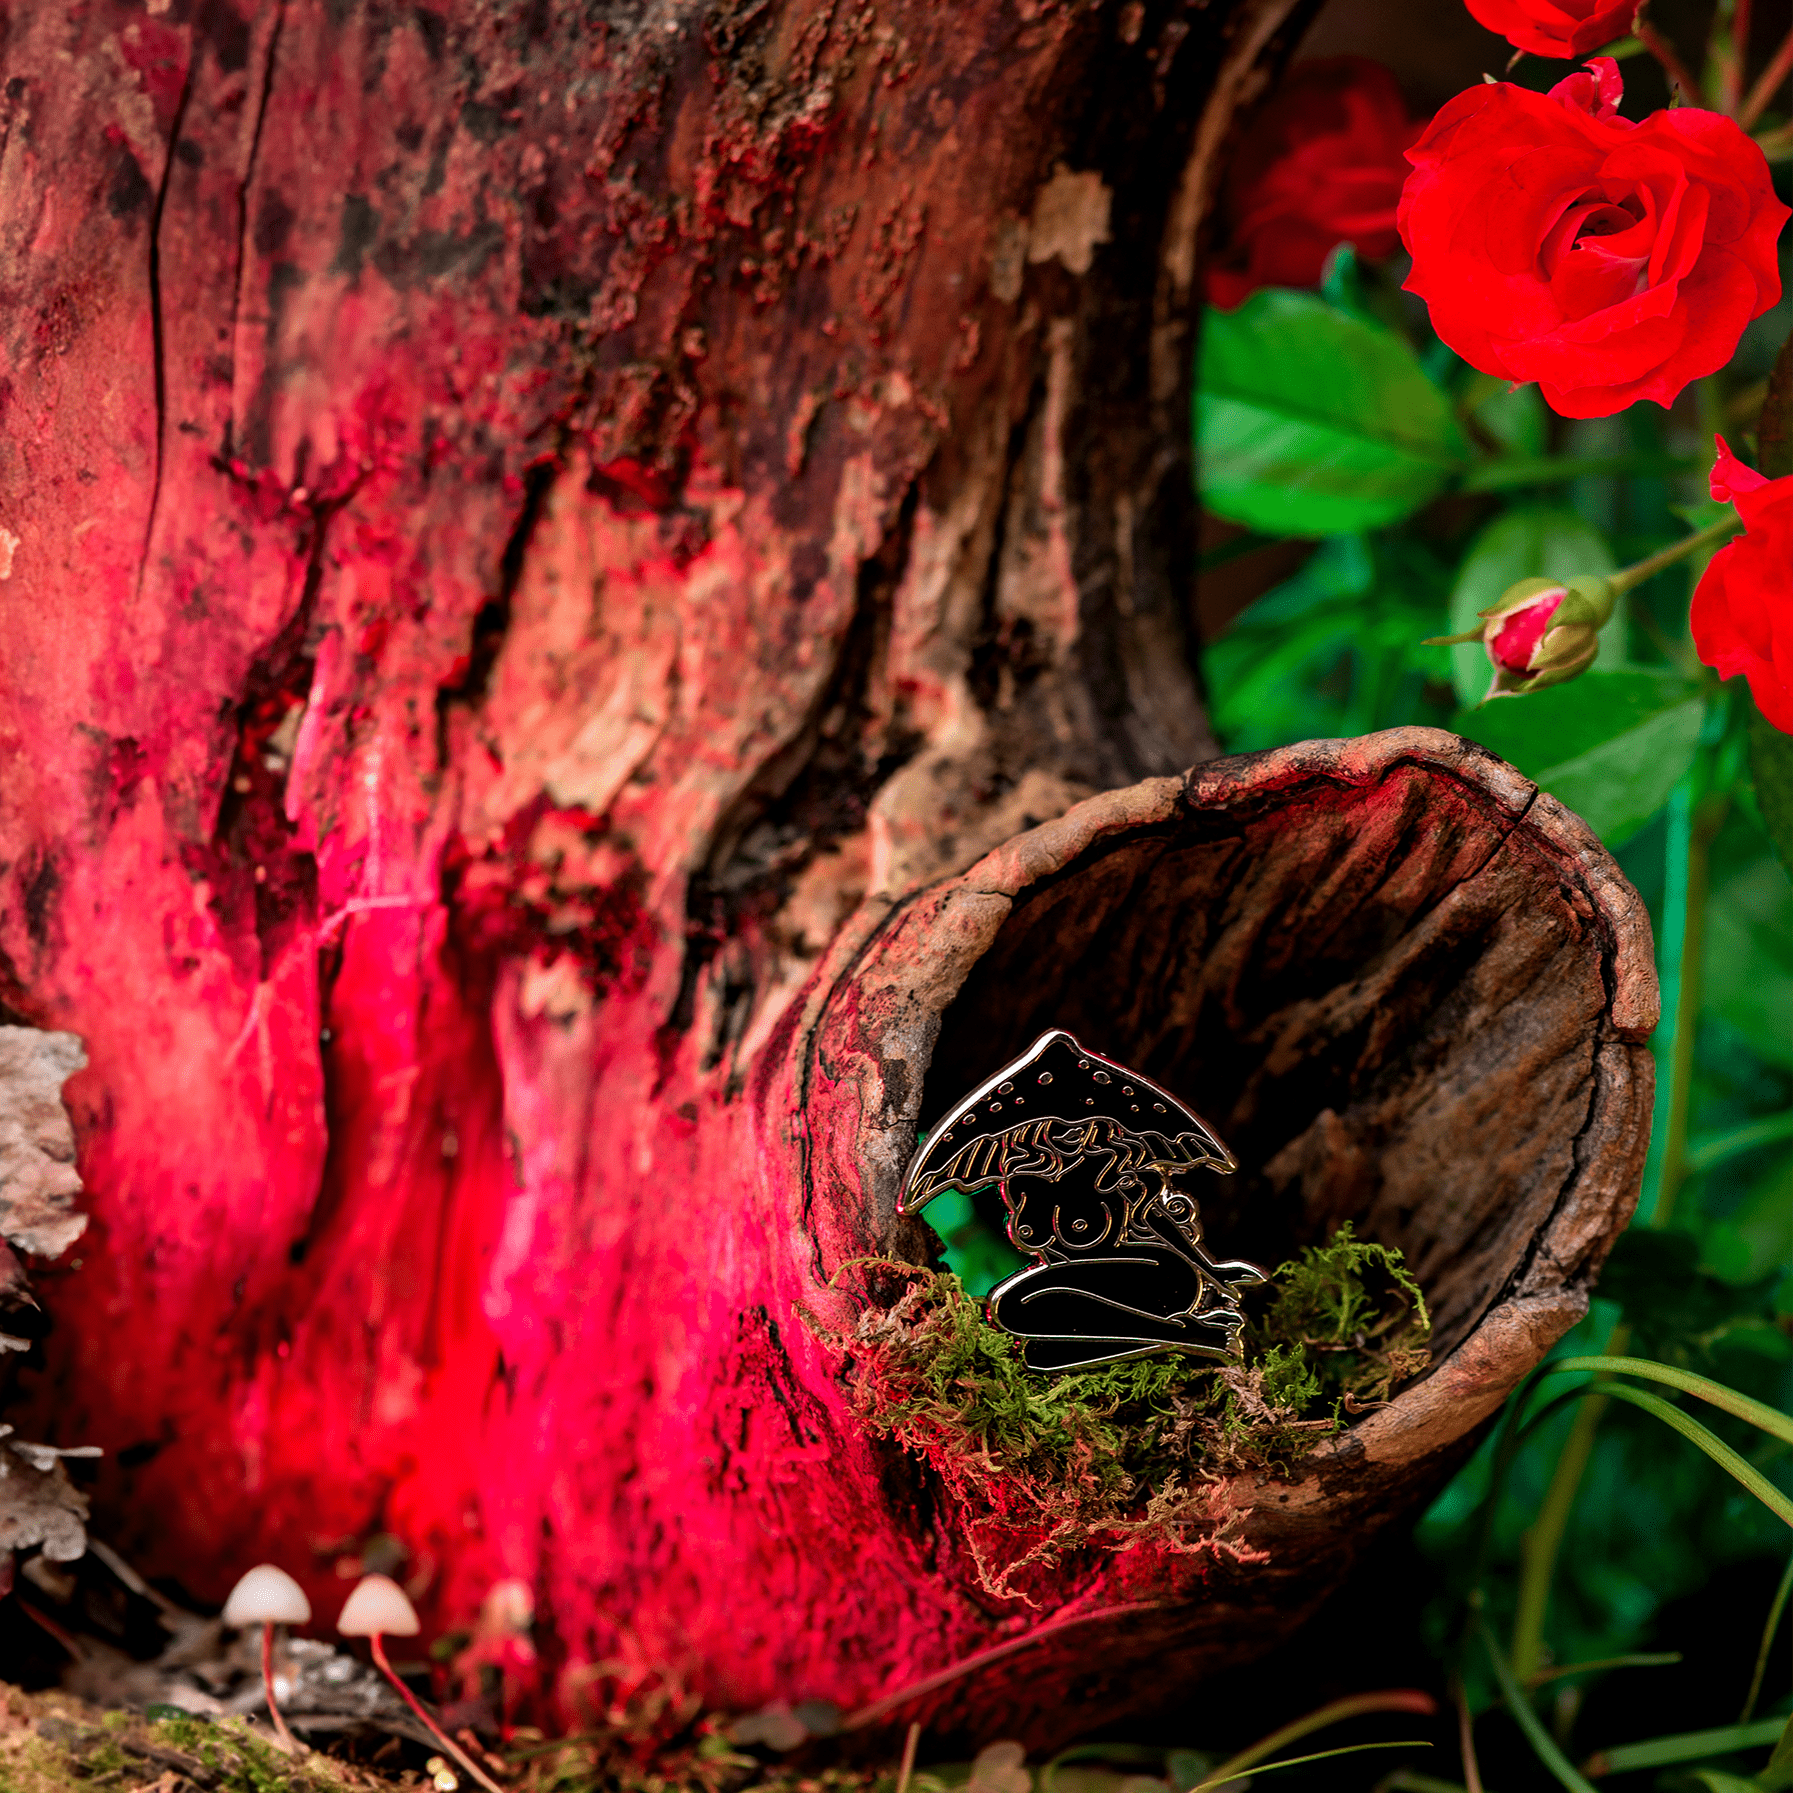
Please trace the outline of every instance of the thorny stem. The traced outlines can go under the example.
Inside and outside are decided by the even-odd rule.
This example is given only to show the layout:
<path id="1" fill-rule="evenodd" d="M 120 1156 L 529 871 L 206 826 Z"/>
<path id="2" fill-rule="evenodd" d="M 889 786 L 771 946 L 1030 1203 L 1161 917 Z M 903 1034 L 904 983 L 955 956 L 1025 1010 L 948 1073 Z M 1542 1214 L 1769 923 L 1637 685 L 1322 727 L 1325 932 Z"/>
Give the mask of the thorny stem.
<path id="1" fill-rule="evenodd" d="M 275 1691 L 273 1664 L 273 1648 L 275 1625 L 264 1621 L 262 1628 L 261 1667 L 266 1699 L 272 1726 L 278 1739 L 294 1754 L 302 1754 L 302 1748 L 292 1734 L 278 1707 Z"/>
<path id="2" fill-rule="evenodd" d="M 1781 85 L 1793 71 L 1793 30 L 1790 31 L 1749 91 L 1737 115 L 1737 123 L 1746 130 L 1750 128 L 1766 108 Z"/>
<path id="3" fill-rule="evenodd" d="M 1741 520 L 1732 513 L 1630 566 L 1610 575 L 1610 581 L 1616 593 L 1628 592 L 1666 568 L 1706 548 L 1719 546 L 1742 527 Z"/>
<path id="4" fill-rule="evenodd" d="M 1725 114 L 1736 117 L 1740 106 L 1750 27 L 1751 0 L 1719 0 L 1710 29 L 1707 54 L 1708 79 L 1716 91 L 1714 96 Z"/>
<path id="5" fill-rule="evenodd" d="M 375 1663 L 412 1711 L 451 1756 L 490 1793 L 505 1793 L 503 1789 L 448 1735 L 392 1668 L 385 1654 L 381 1634 L 375 1633 L 370 1636 L 371 1652 Z"/>

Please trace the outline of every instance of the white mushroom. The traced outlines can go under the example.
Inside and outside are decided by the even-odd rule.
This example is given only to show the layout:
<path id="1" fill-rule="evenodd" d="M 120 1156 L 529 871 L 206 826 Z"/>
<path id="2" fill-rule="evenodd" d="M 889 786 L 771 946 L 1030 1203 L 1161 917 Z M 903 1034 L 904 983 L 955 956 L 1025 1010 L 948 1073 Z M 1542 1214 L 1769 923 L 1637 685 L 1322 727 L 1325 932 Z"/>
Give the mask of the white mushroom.
<path id="1" fill-rule="evenodd" d="M 305 1624 L 312 1617 L 309 1601 L 300 1585 L 282 1569 L 272 1564 L 259 1564 L 244 1574 L 234 1587 L 224 1607 L 221 1621 L 232 1629 L 258 1624 L 262 1627 L 261 1667 L 271 1723 L 280 1741 L 295 1754 L 301 1749 L 287 1726 L 276 1699 L 273 1670 L 273 1641 L 277 1624 Z"/>
<path id="2" fill-rule="evenodd" d="M 382 1574 L 367 1574 L 357 1583 L 341 1611 L 337 1628 L 341 1635 L 377 1638 L 381 1635 L 411 1636 L 419 1634 L 420 1624 L 414 1607 L 402 1588 Z"/>
<path id="3" fill-rule="evenodd" d="M 247 1571 L 235 1585 L 225 1604 L 221 1620 L 227 1627 L 240 1628 L 253 1624 L 305 1624 L 311 1619 L 311 1605 L 301 1586 L 279 1566 L 263 1563 Z"/>
<path id="4" fill-rule="evenodd" d="M 420 1633 L 420 1623 L 414 1607 L 402 1588 L 386 1576 L 370 1572 L 353 1589 L 340 1614 L 337 1629 L 342 1636 L 368 1637 L 373 1661 L 416 1716 L 444 1747 L 489 1793 L 505 1792 L 447 1733 L 391 1667 L 383 1648 L 382 1635 L 411 1636 Z"/>

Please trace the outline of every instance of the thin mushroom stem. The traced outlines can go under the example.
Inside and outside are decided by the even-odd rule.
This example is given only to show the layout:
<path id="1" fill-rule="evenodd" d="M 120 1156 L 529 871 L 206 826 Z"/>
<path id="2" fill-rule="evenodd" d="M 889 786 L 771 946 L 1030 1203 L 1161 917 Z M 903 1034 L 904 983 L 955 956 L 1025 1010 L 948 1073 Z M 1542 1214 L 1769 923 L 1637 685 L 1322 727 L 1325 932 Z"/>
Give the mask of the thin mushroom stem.
<path id="1" fill-rule="evenodd" d="M 504 1789 L 477 1765 L 470 1757 L 443 1729 L 392 1668 L 384 1652 L 382 1634 L 373 1632 L 369 1639 L 374 1662 L 417 1717 L 451 1756 L 490 1793 L 505 1793 Z"/>
<path id="2" fill-rule="evenodd" d="M 264 1621 L 262 1628 L 261 1665 L 266 1700 L 272 1725 L 277 1737 L 289 1751 L 295 1754 L 303 1753 L 303 1748 L 290 1731 L 278 1706 L 275 1691 L 273 1668 L 273 1647 L 275 1624 L 271 1621 Z"/>

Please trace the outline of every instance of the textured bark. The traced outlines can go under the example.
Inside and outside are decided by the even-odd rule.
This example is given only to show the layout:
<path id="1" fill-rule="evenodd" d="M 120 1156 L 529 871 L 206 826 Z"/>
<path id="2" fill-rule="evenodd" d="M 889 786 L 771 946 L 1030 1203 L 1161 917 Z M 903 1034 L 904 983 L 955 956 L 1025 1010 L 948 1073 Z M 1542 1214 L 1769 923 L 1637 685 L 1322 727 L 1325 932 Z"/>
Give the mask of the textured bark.
<path id="1" fill-rule="evenodd" d="M 861 1435 L 830 1354 L 799 1320 L 851 1305 L 826 1279 L 846 1254 L 926 1246 L 890 1209 L 941 1014 L 965 980 L 931 1099 L 1046 1008 L 1191 1090 L 1262 1170 L 1236 1245 L 1299 1238 L 1348 1211 L 1415 1252 L 1456 1350 L 1440 1373 L 1326 1455 L 1295 1489 L 1241 1494 L 1279 1567 L 1199 1597 L 1186 1565 L 1142 1553 L 1082 1565 L 1051 1600 L 1071 1613 L 1152 1587 L 1153 1625 L 1066 1632 L 975 1687 L 1039 1740 L 1157 1698 L 1231 1626 L 1244 1647 L 1268 1636 L 1333 1579 L 1360 1531 L 1411 1502 L 1576 1305 L 1631 1191 L 1646 1107 L 1639 918 L 1600 853 L 1528 787 L 1439 737 L 1213 771 L 1074 804 L 1209 754 L 1183 623 L 1192 528 L 1185 418 L 1197 233 L 1223 137 L 1285 47 L 1296 4 L 477 0 L 405 9 L 349 0 L 14 4 L 6 9 L 0 164 L 2 326 L 0 968 L 17 1017 L 79 1034 L 91 1064 L 68 1085 L 92 1227 L 40 1280 L 58 1321 L 37 1402 L 57 1441 L 107 1446 L 96 1510 L 140 1566 L 217 1597 L 248 1561 L 281 1560 L 331 1613 L 337 1558 L 377 1531 L 401 1538 L 431 1625 L 462 1623 L 500 1577 L 528 1581 L 564 1715 L 661 1675 L 734 1707 L 821 1695 L 850 1707 L 1042 1621 L 966 1580 L 951 1511 Z M 1103 959 L 1123 876 L 1177 936 Z"/>

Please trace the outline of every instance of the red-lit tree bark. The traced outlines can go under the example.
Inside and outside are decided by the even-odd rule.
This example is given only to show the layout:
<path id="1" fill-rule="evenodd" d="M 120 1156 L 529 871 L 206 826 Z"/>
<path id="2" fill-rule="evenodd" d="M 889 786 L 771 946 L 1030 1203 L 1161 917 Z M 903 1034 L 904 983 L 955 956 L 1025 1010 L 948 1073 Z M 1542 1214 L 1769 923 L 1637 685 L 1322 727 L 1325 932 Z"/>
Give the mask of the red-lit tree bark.
<path id="1" fill-rule="evenodd" d="M 1192 500 L 1185 444 L 1197 229 L 1235 110 L 1286 50 L 1295 0 L 102 0 L 4 9 L 4 434 L 0 437 L 4 996 L 15 1018 L 79 1034 L 90 1067 L 68 1085 L 93 1223 L 42 1282 L 56 1326 L 38 1416 L 59 1442 L 108 1447 L 95 1520 L 144 1567 L 216 1597 L 246 1562 L 270 1556 L 309 1581 L 322 1612 L 336 1558 L 372 1532 L 409 1547 L 437 1625 L 464 1621 L 493 1580 L 529 1581 L 564 1711 L 592 1663 L 621 1657 L 735 1707 L 820 1695 L 850 1707 L 1043 1621 L 981 1593 L 926 1478 L 878 1453 L 853 1418 L 837 1359 L 799 1318 L 841 1321 L 853 1298 L 827 1280 L 846 1256 L 928 1248 L 893 1218 L 938 1017 L 982 948 L 999 946 L 997 905 L 1130 830 L 1162 842 L 1183 800 L 1163 784 L 1066 810 L 1211 754 L 1184 624 Z M 1590 842 L 1485 761 L 1440 738 L 1225 775 L 1189 812 L 1281 859 L 1234 989 L 1195 1036 L 1012 967 L 1029 1004 L 1061 987 L 1066 1014 L 1198 1081 L 1231 1065 L 1215 1115 L 1269 1172 L 1289 1238 L 1349 1211 L 1380 1217 L 1452 1294 L 1434 1393 L 1383 1417 L 1265 1511 L 1295 1501 L 1276 1593 L 1136 1551 L 1090 1559 L 1040 1602 L 1064 1613 L 1151 1597 L 1158 1620 L 1100 1634 L 1104 1671 L 1066 1714 L 1096 1632 L 1067 1633 L 976 1686 L 985 1709 L 1040 1740 L 1149 1701 L 1226 1636 L 1251 1648 L 1283 1629 L 1341 1572 L 1363 1531 L 1436 1483 L 1471 1427 L 1574 1313 L 1635 1181 L 1646 1020 L 1637 919 Z M 1414 1222 L 1422 1110 L 1461 1158 L 1478 1114 L 1500 1142 Z M 1231 1072 L 1277 1060 L 1273 1019 L 1328 1070 L 1285 1088 L 1275 1120 Z M 1320 993 L 1381 975 L 1412 1025 L 1392 1044 L 1344 993 L 1323 1051 Z M 1343 1060 L 1354 1042 L 1380 1067 L 1372 1126 Z M 1286 970 L 1307 928 L 1325 978 L 1299 999 Z"/>

